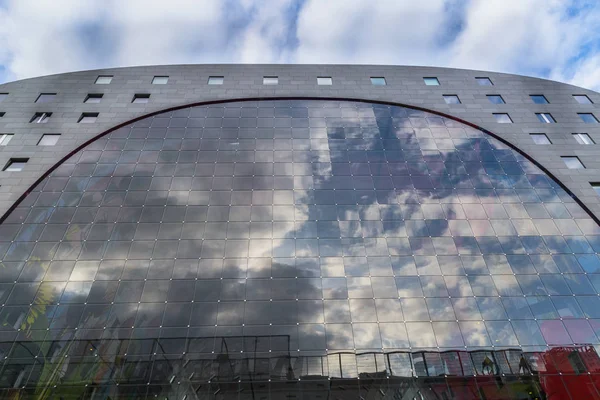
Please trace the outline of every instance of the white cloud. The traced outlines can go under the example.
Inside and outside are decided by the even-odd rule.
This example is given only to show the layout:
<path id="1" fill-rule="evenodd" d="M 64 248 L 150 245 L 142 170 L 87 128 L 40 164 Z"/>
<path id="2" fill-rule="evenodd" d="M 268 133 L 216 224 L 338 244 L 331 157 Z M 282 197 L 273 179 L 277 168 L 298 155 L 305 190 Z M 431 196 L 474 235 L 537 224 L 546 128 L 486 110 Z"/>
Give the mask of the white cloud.
<path id="1" fill-rule="evenodd" d="M 538 75 L 600 90 L 600 3 L 594 0 L 382 0 L 371 2 L 360 0 L 275 0 L 267 2 L 260 0 L 171 0 L 167 2 L 160 0 L 7 0 L 0 7 L 0 62 L 9 80 L 74 70 L 118 66 L 157 64 L 237 62 L 258 63 L 296 62 L 303 63 L 341 63 L 431 65 L 489 70 Z"/>

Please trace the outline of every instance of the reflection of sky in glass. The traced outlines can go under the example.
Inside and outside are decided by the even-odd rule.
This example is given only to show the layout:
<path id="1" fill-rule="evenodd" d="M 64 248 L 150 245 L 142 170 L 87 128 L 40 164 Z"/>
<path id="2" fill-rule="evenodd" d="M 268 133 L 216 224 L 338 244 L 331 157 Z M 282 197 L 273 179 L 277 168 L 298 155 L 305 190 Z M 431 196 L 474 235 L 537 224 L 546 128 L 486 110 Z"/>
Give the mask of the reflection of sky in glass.
<path id="1" fill-rule="evenodd" d="M 252 345 L 257 352 L 284 351 L 322 355 L 336 351 L 383 351 L 427 349 L 469 349 L 516 347 L 528 351 L 545 348 L 545 344 L 598 343 L 600 228 L 560 186 L 522 156 L 479 131 L 445 118 L 412 109 L 362 103 L 300 100 L 234 103 L 188 108 L 144 119 L 100 138 L 62 164 L 27 197 L 0 227 L 2 328 L 9 343 L 18 328 L 30 338 L 88 336 L 104 346 L 103 338 L 134 335 L 127 353 L 142 355 L 154 352 L 142 341 L 170 337 L 173 354 L 219 352 L 222 338 L 230 338 L 228 351 L 244 349 L 243 336 L 267 338 Z"/>

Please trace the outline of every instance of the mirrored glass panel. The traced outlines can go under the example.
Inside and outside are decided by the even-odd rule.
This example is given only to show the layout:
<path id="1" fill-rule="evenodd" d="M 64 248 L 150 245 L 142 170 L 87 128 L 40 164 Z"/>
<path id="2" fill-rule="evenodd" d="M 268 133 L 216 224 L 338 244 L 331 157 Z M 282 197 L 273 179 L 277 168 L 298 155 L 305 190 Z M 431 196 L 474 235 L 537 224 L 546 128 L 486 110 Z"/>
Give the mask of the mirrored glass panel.
<path id="1" fill-rule="evenodd" d="M 522 155 L 479 130 L 447 118 L 414 109 L 363 102 L 298 100 L 232 102 L 185 108 L 155 115 L 109 132 L 75 153 L 33 188 L 0 225 L 0 350 L 3 355 L 1 389 L 46 394 L 48 398 L 197 398 L 236 398 L 252 392 L 259 398 L 298 397 L 319 398 L 318 392 L 344 391 L 343 398 L 390 398 L 437 392 L 437 398 L 463 398 L 471 386 L 485 388 L 490 398 L 533 398 L 577 368 L 583 380 L 600 363 L 593 346 L 599 346 L 600 228 L 560 185 Z"/>

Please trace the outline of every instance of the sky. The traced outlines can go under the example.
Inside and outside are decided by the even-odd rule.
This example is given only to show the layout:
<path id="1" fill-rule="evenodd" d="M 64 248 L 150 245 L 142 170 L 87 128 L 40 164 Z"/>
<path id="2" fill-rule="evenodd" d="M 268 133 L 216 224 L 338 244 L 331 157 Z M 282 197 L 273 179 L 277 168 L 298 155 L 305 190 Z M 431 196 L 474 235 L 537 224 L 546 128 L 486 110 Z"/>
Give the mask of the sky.
<path id="1" fill-rule="evenodd" d="M 600 0 L 213 0 L 0 0 L 0 82 L 71 71 L 124 66 L 193 63 L 325 63 L 415 65 L 478 69 L 527 75 L 557 80 L 600 91 Z"/>

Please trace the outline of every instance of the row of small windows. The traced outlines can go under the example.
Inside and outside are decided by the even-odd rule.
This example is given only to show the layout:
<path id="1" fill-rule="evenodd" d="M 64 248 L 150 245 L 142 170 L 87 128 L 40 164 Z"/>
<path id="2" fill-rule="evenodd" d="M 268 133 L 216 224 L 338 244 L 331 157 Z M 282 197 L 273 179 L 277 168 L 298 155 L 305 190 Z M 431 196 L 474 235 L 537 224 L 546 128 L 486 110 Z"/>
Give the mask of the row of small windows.
<path id="1" fill-rule="evenodd" d="M 557 122 L 555 118 L 549 113 L 536 113 L 536 117 L 540 122 L 545 123 L 552 124 Z M 579 116 L 584 123 L 595 124 L 599 123 L 599 121 L 595 115 L 591 113 L 578 113 Z M 497 123 L 513 123 L 512 119 L 508 113 L 492 113 Z"/>
<path id="2" fill-rule="evenodd" d="M 587 133 L 573 133 L 572 135 L 575 140 L 580 144 L 585 145 L 591 145 L 596 143 Z M 552 144 L 549 138 L 543 133 L 531 133 L 530 136 L 535 144 L 543 145 L 548 144 Z"/>
<path id="3" fill-rule="evenodd" d="M 442 96 L 447 104 L 462 104 L 458 96 L 459 95 L 449 94 Z M 502 96 L 494 94 L 495 95 L 486 95 L 489 102 L 493 104 L 506 104 L 506 103 Z M 592 100 L 586 95 L 573 95 L 573 98 L 580 104 L 593 104 Z M 530 97 L 535 104 L 549 104 L 549 102 L 544 95 L 530 95 Z"/>

